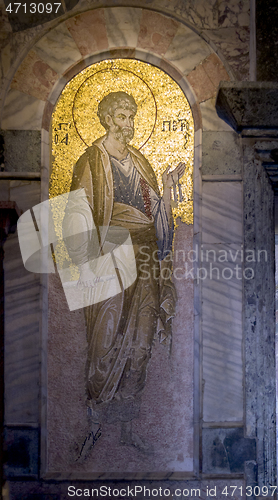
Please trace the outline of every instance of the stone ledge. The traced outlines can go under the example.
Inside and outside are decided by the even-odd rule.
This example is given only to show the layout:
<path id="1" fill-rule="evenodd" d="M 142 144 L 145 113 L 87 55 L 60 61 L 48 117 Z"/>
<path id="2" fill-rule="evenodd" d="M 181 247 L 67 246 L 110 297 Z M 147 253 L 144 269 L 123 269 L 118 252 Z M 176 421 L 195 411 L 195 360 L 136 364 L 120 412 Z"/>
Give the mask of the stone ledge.
<path id="1" fill-rule="evenodd" d="M 238 132 L 246 128 L 278 129 L 278 83 L 268 82 L 220 82 L 216 102 L 216 109 L 219 116 Z"/>

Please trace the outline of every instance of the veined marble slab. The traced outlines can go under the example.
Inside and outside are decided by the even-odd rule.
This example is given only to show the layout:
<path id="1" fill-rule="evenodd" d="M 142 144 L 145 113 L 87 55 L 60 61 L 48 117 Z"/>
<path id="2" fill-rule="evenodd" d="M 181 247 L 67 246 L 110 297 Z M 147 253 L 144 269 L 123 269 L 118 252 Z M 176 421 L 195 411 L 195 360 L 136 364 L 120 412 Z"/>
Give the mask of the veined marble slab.
<path id="1" fill-rule="evenodd" d="M 214 243 L 242 243 L 243 226 L 242 203 L 242 182 L 203 182 L 202 195 L 202 242 L 211 244 Z"/>
<path id="2" fill-rule="evenodd" d="M 183 74 L 187 75 L 191 71 L 202 61 L 213 52 L 212 51 L 207 43 L 198 35 L 192 30 L 186 26 L 180 25 L 174 37 L 165 54 L 165 58 L 172 62 Z"/>
<path id="3" fill-rule="evenodd" d="M 172 41 L 177 31 L 179 24 L 178 22 L 157 12 L 143 10 L 137 47 L 162 55 L 166 53 L 168 48 Z"/>
<path id="4" fill-rule="evenodd" d="M 218 116 L 216 111 L 215 104 L 215 97 L 207 100 L 201 103 L 200 104 L 202 114 L 203 130 L 206 131 L 232 131 L 233 129 L 223 120 Z"/>
<path id="5" fill-rule="evenodd" d="M 66 25 L 83 57 L 97 51 L 102 51 L 108 48 L 108 42 L 105 21 L 104 13 L 103 9 L 88 11 L 71 18 L 66 21 Z"/>
<path id="6" fill-rule="evenodd" d="M 242 349 L 242 289 L 244 278 L 241 245 L 203 245 L 203 262 L 199 262 L 200 274 L 203 278 L 202 283 L 202 300 L 203 362 L 204 397 L 203 402 L 203 419 L 208 422 L 219 421 L 241 421 L 243 417 L 243 372 Z M 220 263 L 219 259 L 226 256 L 226 260 Z M 208 273 L 205 278 L 205 269 Z"/>
<path id="7" fill-rule="evenodd" d="M 5 275 L 5 420 L 6 424 L 16 424 L 39 423 L 39 387 L 38 382 L 40 375 L 40 287 L 40 278 L 35 274 L 29 272 L 24 268 L 19 247 L 17 233 L 8 237 L 4 247 L 5 255 L 4 261 Z M 24 211 L 40 202 L 40 181 L 10 181 L 10 200 L 15 201 L 20 209 Z"/>
<path id="8" fill-rule="evenodd" d="M 210 41 L 211 40 L 222 53 L 232 69 L 238 80 L 249 80 L 249 44 L 250 36 L 248 27 L 237 27 L 233 26 L 233 27 L 222 28 L 218 29 L 204 30 L 204 33 Z"/>
<path id="9" fill-rule="evenodd" d="M 81 54 L 75 42 L 65 24 L 61 24 L 54 29 L 50 31 L 43 37 L 37 43 L 34 47 L 34 49 L 41 59 L 42 59 L 60 75 L 81 58 Z"/>
<path id="10" fill-rule="evenodd" d="M 240 2 L 232 2 L 229 0 L 220 0 L 218 8 L 219 16 L 219 20 L 221 23 L 221 27 L 249 26 L 250 18 L 250 0 L 244 0 Z"/>
<path id="11" fill-rule="evenodd" d="M 200 63 L 191 73 L 186 76 L 188 80 L 192 86 L 198 98 L 199 102 L 205 101 L 217 94 L 218 89 L 220 81 L 225 81 L 229 80 L 229 76 L 223 64 L 216 54 L 213 53 Z"/>
<path id="12" fill-rule="evenodd" d="M 104 11 L 106 22 L 107 35 L 110 48 L 111 47 L 119 47 L 123 46 L 136 47 L 139 33 L 142 14 L 142 10 L 140 9 L 124 7 L 117 7 L 119 8 L 105 9 Z"/>
<path id="13" fill-rule="evenodd" d="M 243 239 L 242 216 L 242 182 L 203 182 L 202 199 L 202 245 L 203 255 L 198 264 L 201 280 L 202 292 L 203 365 L 204 393 L 204 421 L 240 421 L 243 417 L 242 356 L 242 285 L 243 281 L 242 266 L 242 246 Z"/>
<path id="14" fill-rule="evenodd" d="M 45 102 L 43 101 L 14 89 L 11 89 L 9 92 L 5 102 L 1 127 L 5 130 L 40 130 Z"/>
<path id="15" fill-rule="evenodd" d="M 46 100 L 54 84 L 58 78 L 58 74 L 43 60 L 40 58 L 34 50 L 31 49 L 17 70 L 11 83 L 11 88 L 20 91 L 22 91 L 29 95 L 36 97 L 37 99 Z"/>
<path id="16" fill-rule="evenodd" d="M 232 176 L 235 174 L 240 175 L 242 168 L 242 155 L 239 137 L 235 132 L 219 131 L 207 131 L 203 133 L 203 145 L 202 168 L 202 176 L 207 175 L 228 175 Z"/>

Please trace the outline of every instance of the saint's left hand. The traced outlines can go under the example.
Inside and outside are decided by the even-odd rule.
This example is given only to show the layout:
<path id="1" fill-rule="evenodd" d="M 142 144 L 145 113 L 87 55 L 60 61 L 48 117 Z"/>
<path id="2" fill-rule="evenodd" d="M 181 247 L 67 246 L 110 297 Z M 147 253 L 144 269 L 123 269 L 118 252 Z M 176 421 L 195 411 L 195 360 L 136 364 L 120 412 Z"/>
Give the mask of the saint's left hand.
<path id="1" fill-rule="evenodd" d="M 171 165 L 167 167 L 163 174 L 162 175 L 162 179 L 164 188 L 170 188 L 176 184 L 178 183 L 179 179 L 183 176 L 185 171 L 186 165 L 184 162 L 180 162 L 176 168 L 172 171 L 168 173 L 171 167 Z"/>

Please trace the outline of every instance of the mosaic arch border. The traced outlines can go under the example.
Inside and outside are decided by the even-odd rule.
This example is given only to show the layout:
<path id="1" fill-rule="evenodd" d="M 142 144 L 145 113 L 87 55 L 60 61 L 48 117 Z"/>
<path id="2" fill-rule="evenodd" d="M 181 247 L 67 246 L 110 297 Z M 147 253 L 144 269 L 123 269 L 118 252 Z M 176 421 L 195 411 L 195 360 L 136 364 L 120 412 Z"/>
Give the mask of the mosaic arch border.
<path id="1" fill-rule="evenodd" d="M 175 21 L 176 25 L 169 36 L 167 44 L 162 47 L 152 42 L 156 38 L 159 21 L 163 27 L 172 27 L 173 18 L 148 9 L 132 8 L 142 15 L 141 22 L 145 15 L 145 24 L 138 27 L 137 40 L 131 41 L 127 35 L 128 46 L 114 45 L 107 37 L 107 47 L 88 47 L 89 54 L 84 53 L 85 49 L 78 48 L 80 57 L 72 64 L 65 65 L 63 58 L 56 72 L 51 66 L 51 54 L 39 55 L 38 46 L 44 47 L 43 41 L 49 40 L 49 36 L 55 37 L 55 33 L 64 31 L 66 20 L 46 33 L 31 48 L 14 75 L 6 101 L 6 107 L 10 105 L 11 99 L 15 106 L 18 98 L 24 99 L 19 108 L 32 111 L 29 122 L 23 123 L 12 116 L 14 127 L 9 122 L 2 128 L 22 130 L 41 130 L 42 155 L 41 168 L 41 195 L 43 200 L 48 198 L 50 155 L 49 133 L 52 111 L 66 83 L 82 70 L 92 64 L 108 58 L 134 58 L 154 65 L 169 74 L 179 85 L 185 94 L 191 107 L 195 126 L 194 171 L 194 244 L 199 243 L 200 225 L 201 176 L 200 171 L 201 163 L 202 117 L 200 103 L 212 98 L 216 93 L 220 80 L 234 79 L 231 72 L 227 72 L 222 62 L 206 41 L 184 23 Z M 199 434 L 201 382 L 200 349 L 200 287 L 195 283 L 194 290 L 194 434 L 194 473 L 198 475 L 199 465 Z M 42 368 L 41 409 L 41 475 L 47 478 L 46 451 L 47 359 L 47 276 L 42 278 L 41 364 Z M 95 15 L 120 9 L 122 14 L 131 8 L 118 7 L 94 9 L 67 18 L 71 23 L 91 13 Z M 36 64 L 44 70 L 44 82 L 39 81 L 33 69 Z M 177 47 L 185 47 L 187 55 L 184 60 Z M 188 64 L 194 45 L 195 50 L 191 69 Z M 140 42 L 140 33 L 144 27 L 146 35 Z M 188 37 L 192 33 L 193 45 L 188 44 Z M 157 22 L 150 27 L 150 17 Z M 56 48 L 61 43 L 58 35 Z M 6 119 L 4 110 L 4 124 Z"/>
<path id="2" fill-rule="evenodd" d="M 169 63 L 164 60 L 162 65 L 157 55 L 138 51 L 136 59 L 152 64 L 166 72 L 173 80 L 177 82 L 184 93 L 191 107 L 194 123 L 194 166 L 193 170 L 194 202 L 193 245 L 199 247 L 200 222 L 201 178 L 200 170 L 202 154 L 201 150 L 202 132 L 202 118 L 199 103 L 192 88 L 185 78 Z M 51 137 L 50 129 L 52 113 L 63 89 L 67 82 L 88 66 L 106 59 L 131 58 L 130 50 L 121 48 L 113 50 L 113 57 L 107 51 L 87 57 L 81 67 L 77 63 L 67 74 L 67 80 L 64 76 L 57 81 L 45 105 L 42 121 L 41 137 L 42 153 L 41 178 L 41 192 L 42 200 L 48 199 L 49 185 Z M 201 379 L 200 346 L 200 320 L 198 312 L 200 308 L 200 285 L 194 283 L 194 343 L 193 350 L 194 354 L 193 391 L 194 444 L 193 473 L 182 473 L 182 479 L 189 479 L 198 477 L 200 446 L 200 429 Z M 47 471 L 47 347 L 48 325 L 48 275 L 43 275 L 41 280 L 42 286 L 42 310 L 41 333 L 42 350 L 41 379 L 42 386 L 41 391 L 41 474 L 44 479 L 54 479 L 54 474 Z M 64 480 L 68 479 L 69 475 L 56 473 L 55 479 Z M 80 474 L 75 479 L 90 479 L 90 475 L 84 473 L 81 478 Z M 172 479 L 180 479 L 180 473 L 174 473 Z"/>

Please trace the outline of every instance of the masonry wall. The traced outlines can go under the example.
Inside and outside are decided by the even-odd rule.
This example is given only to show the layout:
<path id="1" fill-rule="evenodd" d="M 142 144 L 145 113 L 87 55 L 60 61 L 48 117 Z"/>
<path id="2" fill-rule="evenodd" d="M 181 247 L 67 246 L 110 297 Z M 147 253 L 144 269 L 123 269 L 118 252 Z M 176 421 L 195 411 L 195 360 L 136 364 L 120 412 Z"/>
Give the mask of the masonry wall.
<path id="1" fill-rule="evenodd" d="M 259 475 L 261 487 L 265 482 L 266 458 L 261 445 L 268 427 L 274 432 L 274 422 L 261 416 L 257 425 L 257 417 L 265 397 L 257 392 L 257 378 L 269 373 L 268 399 L 273 397 L 273 359 L 264 353 L 264 341 L 273 344 L 274 283 L 273 278 L 272 189 L 261 163 L 253 161 L 253 144 L 242 143 L 242 138 L 215 112 L 215 97 L 220 80 L 248 80 L 249 2 L 242 2 L 232 5 L 227 0 L 213 5 L 209 0 L 199 5 L 183 1 L 153 1 L 149 2 L 121 2 L 65 3 L 67 12 L 51 20 L 26 28 L 25 21 L 3 13 L 2 20 L 2 134 L 3 138 L 1 192 L 5 198 L 15 200 L 23 211 L 39 202 L 41 196 L 37 176 L 41 170 L 42 180 L 48 175 L 45 157 L 41 157 L 41 128 L 44 141 L 48 138 L 49 121 L 53 107 L 64 84 L 77 72 L 96 59 L 101 52 L 107 56 L 142 57 L 143 52 L 146 61 L 158 63 L 178 81 L 185 77 L 188 84 L 184 90 L 195 103 L 195 127 L 199 131 L 196 145 L 195 196 L 196 231 L 195 238 L 199 258 L 196 273 L 202 266 L 207 272 L 206 280 L 196 274 L 195 293 L 195 377 L 194 396 L 196 404 L 195 441 L 194 450 L 195 476 L 181 482 L 167 481 L 160 484 L 164 487 L 200 487 L 202 500 L 208 497 L 206 488 L 217 485 L 219 497 L 225 486 L 235 484 L 238 488 L 238 499 L 245 480 L 255 484 Z M 16 236 L 10 236 L 5 246 L 6 300 L 6 418 L 7 475 L 12 498 L 67 498 L 67 482 L 57 483 L 40 481 L 41 406 L 46 402 L 45 386 L 41 393 L 41 341 L 42 283 L 39 277 L 23 270 Z M 268 262 L 242 263 L 241 251 L 249 248 L 255 250 L 266 249 Z M 255 271 L 252 279 L 241 277 L 246 266 Z M 96 38 L 91 27 L 95 21 L 94 30 L 102 26 L 105 36 Z M 90 7 L 102 9 L 83 14 Z M 227 260 L 219 261 L 219 256 L 227 254 Z M 200 253 L 210 251 L 208 259 Z M 235 265 L 242 269 L 236 276 Z M 61 57 L 61 46 L 67 48 Z M 215 269 L 210 276 L 211 264 Z M 150 486 L 145 477 L 145 485 Z"/>

